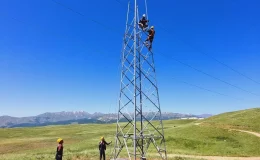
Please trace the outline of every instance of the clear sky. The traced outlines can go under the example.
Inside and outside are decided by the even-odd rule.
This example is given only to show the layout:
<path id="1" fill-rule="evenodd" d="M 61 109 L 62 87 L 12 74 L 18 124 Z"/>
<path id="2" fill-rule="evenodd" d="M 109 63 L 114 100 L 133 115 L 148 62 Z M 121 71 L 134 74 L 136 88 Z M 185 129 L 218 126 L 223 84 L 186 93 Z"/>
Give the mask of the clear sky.
<path id="1" fill-rule="evenodd" d="M 50 0 L 39 1 L 31 0 L 0 0 L 0 115 L 20 116 L 31 116 L 46 112 L 73 111 L 102 112 L 106 113 L 116 112 L 120 80 L 120 53 L 125 25 L 127 6 L 127 0 L 56 0 L 74 10 L 73 11 Z M 260 0 L 159 0 L 148 0 L 148 14 L 151 24 L 155 26 L 156 34 L 153 46 L 162 111 L 199 114 L 204 113 L 211 113 L 216 114 L 229 111 L 256 107 L 260 107 L 260 20 Z M 138 0 L 140 12 L 144 12 L 144 0 Z M 225 65 L 229 66 L 240 73 L 232 70 Z M 250 80 L 238 73 L 248 76 Z M 99 21 L 102 25 L 93 22 Z M 206 90 L 214 91 L 218 93 L 210 92 Z M 181 63 L 174 60 L 178 59 Z"/>

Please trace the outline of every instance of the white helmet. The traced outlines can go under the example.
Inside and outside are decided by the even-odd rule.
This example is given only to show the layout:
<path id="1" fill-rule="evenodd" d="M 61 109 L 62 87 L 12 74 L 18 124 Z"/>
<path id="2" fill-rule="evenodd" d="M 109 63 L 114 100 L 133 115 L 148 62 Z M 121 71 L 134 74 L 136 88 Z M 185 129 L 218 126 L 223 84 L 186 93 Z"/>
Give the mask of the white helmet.
<path id="1" fill-rule="evenodd" d="M 144 17 L 147 15 L 143 14 L 143 18 Z"/>

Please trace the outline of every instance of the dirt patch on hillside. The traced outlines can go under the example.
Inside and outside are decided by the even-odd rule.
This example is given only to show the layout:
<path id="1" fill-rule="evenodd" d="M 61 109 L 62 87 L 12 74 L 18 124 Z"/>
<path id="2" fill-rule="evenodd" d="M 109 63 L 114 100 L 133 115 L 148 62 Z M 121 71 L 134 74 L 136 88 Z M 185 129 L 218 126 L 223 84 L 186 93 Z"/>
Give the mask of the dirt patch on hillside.
<path id="1" fill-rule="evenodd" d="M 191 158 L 203 159 L 208 160 L 260 160 L 260 157 L 229 157 L 213 156 L 201 156 L 191 155 L 187 155 L 171 154 L 167 154 L 168 157 L 176 157 Z"/>

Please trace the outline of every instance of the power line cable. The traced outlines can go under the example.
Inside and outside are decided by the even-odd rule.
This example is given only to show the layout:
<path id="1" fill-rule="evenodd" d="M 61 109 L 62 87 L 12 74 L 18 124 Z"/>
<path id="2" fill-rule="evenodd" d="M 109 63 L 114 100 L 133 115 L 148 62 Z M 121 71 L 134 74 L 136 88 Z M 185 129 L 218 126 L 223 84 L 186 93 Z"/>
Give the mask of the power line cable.
<path id="1" fill-rule="evenodd" d="M 193 45 L 182 39 L 178 38 L 180 41 L 188 46 L 189 46 L 194 49 L 198 52 L 202 54 L 203 55 L 205 55 L 218 63 L 229 69 L 238 74 L 255 83 L 260 84 L 260 82 L 257 81 L 242 73 L 232 67 L 221 61 L 209 54 L 203 51 L 202 51 L 197 47 L 196 47 Z M 172 34 L 172 32 L 170 32 L 161 26 L 159 25 L 160 28 L 166 32 Z"/>
<path id="2" fill-rule="evenodd" d="M 119 0 L 114 0 L 117 2 L 121 5 L 124 6 L 127 4 L 125 3 L 124 3 Z M 134 12 L 134 9 L 131 7 L 128 8 L 133 12 Z M 129 3 L 130 3 L 130 2 L 129 1 Z"/>
<path id="3" fill-rule="evenodd" d="M 173 57 L 170 57 L 172 59 L 181 64 L 193 69 L 194 70 L 210 77 L 221 82 L 231 86 L 245 92 L 249 93 L 253 95 L 258 96 L 258 95 L 252 92 L 246 90 L 242 88 L 225 81 L 221 79 L 211 75 L 190 65 L 183 62 Z M 85 16 L 79 12 L 78 12 L 63 4 L 55 1 L 56 0 L 50 0 L 68 9 L 73 12 L 78 14 L 82 16 Z M 88 19 L 96 23 L 100 24 L 104 27 L 106 28 L 110 28 L 111 31 L 111 27 L 108 27 L 108 26 L 97 21 L 92 19 Z M 169 56 L 165 54 L 160 53 L 163 55 L 167 57 L 169 57 Z M 119 32 L 116 30 L 112 29 L 112 31 L 114 31 Z"/>
<path id="4" fill-rule="evenodd" d="M 202 53 L 200 54 L 205 55 L 218 63 L 229 69 L 238 74 L 255 83 L 260 84 L 260 82 L 259 82 L 244 74 L 240 72 L 232 67 L 221 61 L 209 54 L 203 51 L 202 51 L 197 47 L 195 47 L 195 46 L 180 38 L 178 38 L 179 40 L 180 41 L 188 46 L 189 46 L 194 49 L 198 51 L 196 52 Z M 157 26 L 159 27 L 166 32 L 172 34 L 172 32 L 170 32 L 166 29 L 163 27 L 159 25 Z M 123 4 L 121 1 L 117 0 L 116 0 L 118 3 Z M 177 35 L 176 33 L 175 35 Z"/>
<path id="5" fill-rule="evenodd" d="M 211 75 L 201 70 L 194 67 L 179 60 L 171 56 L 169 56 L 165 54 L 161 53 L 163 55 L 166 57 L 168 57 L 183 65 L 184 65 L 197 71 L 198 72 L 199 72 L 212 78 L 222 82 L 226 84 L 236 88 L 245 92 L 247 92 L 253 95 L 258 96 L 260 96 L 254 93 L 249 91 L 237 86 L 225 81 L 221 79 Z M 153 53 L 152 50 L 151 52 Z M 158 55 L 158 52 L 157 53 Z"/>
<path id="6" fill-rule="evenodd" d="M 228 96 L 228 95 L 223 94 L 212 90 L 201 87 L 193 84 L 190 84 L 190 83 L 178 80 L 179 81 L 188 85 L 193 86 L 206 91 L 214 93 L 225 96 Z M 15 18 L 11 18 L 21 23 L 25 23 L 24 22 L 19 20 Z M 183 62 L 179 61 L 177 62 L 179 62 L 183 64 L 185 64 Z M 230 96 L 228 97 L 235 98 Z M 238 99 L 240 98 L 236 98 L 234 99 Z M 174 77 L 173 79 L 175 79 Z M 194 67 L 193 68 L 194 70 Z"/>
<path id="7" fill-rule="evenodd" d="M 54 0 L 50 0 L 53 2 L 71 11 L 72 12 L 73 12 L 81 16 L 86 18 L 86 17 L 84 14 L 77 11 L 73 9 L 62 3 L 58 2 Z M 112 28 L 108 26 L 103 24 L 103 23 L 100 22 L 90 18 L 87 18 L 89 20 L 95 23 L 108 29 L 111 31 L 116 32 L 114 33 L 119 33 L 117 31 Z"/>
<path id="8" fill-rule="evenodd" d="M 207 76 L 219 81 L 231 86 L 240 90 L 251 94 L 256 96 L 260 96 L 254 93 L 249 91 L 237 86 L 223 80 L 217 77 L 211 75 L 201 70 L 194 67 L 179 60 L 171 56 L 166 55 L 166 54 L 156 52 L 158 53 L 156 54 L 160 54 L 168 58 L 170 58 L 179 63 L 187 67 L 192 68 L 192 69 L 205 75 L 207 75 Z"/>
<path id="9" fill-rule="evenodd" d="M 180 80 L 173 77 L 171 77 L 171 79 L 175 79 L 174 80 L 185 84 L 190 86 L 198 88 L 202 90 L 203 90 L 216 94 L 228 97 L 233 98 L 237 100 L 243 100 L 240 98 L 234 97 L 224 94 L 221 93 L 213 90 L 202 87 L 197 85 L 193 84 L 183 81 Z"/>
<path id="10" fill-rule="evenodd" d="M 124 5 L 121 1 L 117 0 L 114 0 L 117 2 L 122 5 Z"/>

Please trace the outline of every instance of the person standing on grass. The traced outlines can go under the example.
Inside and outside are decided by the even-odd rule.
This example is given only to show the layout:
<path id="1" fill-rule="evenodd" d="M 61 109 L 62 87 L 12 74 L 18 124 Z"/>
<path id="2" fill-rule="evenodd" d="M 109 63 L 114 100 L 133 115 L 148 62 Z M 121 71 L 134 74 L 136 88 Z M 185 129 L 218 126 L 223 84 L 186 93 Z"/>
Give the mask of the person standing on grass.
<path id="1" fill-rule="evenodd" d="M 56 160 L 62 160 L 63 152 L 63 141 L 64 143 L 63 139 L 60 138 L 57 140 L 58 144 L 56 152 L 56 158 L 55 156 Z"/>
<path id="2" fill-rule="evenodd" d="M 112 141 L 109 143 L 106 142 L 104 138 L 105 137 L 101 137 L 101 141 L 99 143 L 100 159 L 101 160 L 102 160 L 102 156 L 103 158 L 103 160 L 107 159 L 105 157 L 106 144 L 107 145 L 108 145 L 112 143 Z"/>

